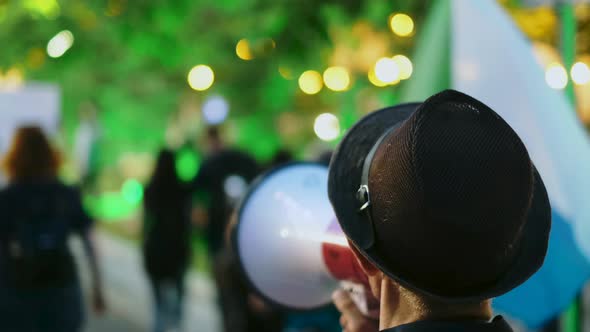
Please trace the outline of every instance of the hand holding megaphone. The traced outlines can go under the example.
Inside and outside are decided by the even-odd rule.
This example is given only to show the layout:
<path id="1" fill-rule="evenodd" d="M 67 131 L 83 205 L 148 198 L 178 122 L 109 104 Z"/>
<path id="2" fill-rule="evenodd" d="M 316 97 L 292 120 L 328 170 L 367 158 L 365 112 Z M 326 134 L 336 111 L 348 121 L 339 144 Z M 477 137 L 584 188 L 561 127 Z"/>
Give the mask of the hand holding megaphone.
<path id="1" fill-rule="evenodd" d="M 333 292 L 341 287 L 351 292 L 351 297 L 362 312 L 368 316 L 377 317 L 379 304 L 370 291 L 368 280 L 359 263 L 350 248 L 346 238 L 336 219 L 327 195 L 328 168 L 324 165 L 308 163 L 294 163 L 273 170 L 263 176 L 254 183 L 240 205 L 237 214 L 237 221 L 232 232 L 232 241 L 242 270 L 251 287 L 266 300 L 281 307 L 303 310 L 316 308 L 329 304 Z"/>
<path id="2" fill-rule="evenodd" d="M 349 292 L 339 289 L 333 293 L 332 300 L 341 314 L 339 322 L 343 329 L 342 332 L 375 332 L 379 331 L 379 320 L 377 319 L 368 317 L 361 312 L 356 304 L 352 299 Z"/>
<path id="3" fill-rule="evenodd" d="M 354 255 L 344 234 L 335 218 L 334 218 L 327 231 L 327 235 L 322 245 L 322 253 L 325 265 L 332 276 L 336 279 L 341 281 L 340 286 L 345 290 L 349 292 L 351 298 L 361 312 L 366 316 L 374 318 L 378 318 L 379 310 L 379 301 L 372 295 L 368 279 L 356 257 Z"/>

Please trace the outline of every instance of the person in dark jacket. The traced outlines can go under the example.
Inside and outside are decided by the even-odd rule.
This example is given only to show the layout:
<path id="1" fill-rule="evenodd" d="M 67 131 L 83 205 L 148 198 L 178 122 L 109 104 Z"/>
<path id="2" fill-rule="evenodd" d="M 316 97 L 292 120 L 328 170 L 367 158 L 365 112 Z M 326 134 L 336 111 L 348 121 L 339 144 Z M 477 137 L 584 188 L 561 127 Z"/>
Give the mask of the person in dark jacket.
<path id="1" fill-rule="evenodd" d="M 100 272 L 91 235 L 93 221 L 85 212 L 82 206 L 80 194 L 77 190 L 62 183 L 57 177 L 60 160 L 56 153 L 39 127 L 23 127 L 18 130 L 3 165 L 9 180 L 8 186 L 0 191 L 0 330 L 8 332 L 73 332 L 83 330 L 84 312 L 83 301 L 73 256 L 68 246 L 68 237 L 73 234 L 80 235 L 89 260 L 92 280 L 92 301 L 94 310 L 100 314 L 105 310 Z"/>
<path id="2" fill-rule="evenodd" d="M 193 189 L 201 206 L 205 207 L 207 211 L 207 220 L 205 228 L 209 257 L 211 261 L 214 280 L 217 288 L 219 308 L 222 316 L 223 331 L 272 331 L 276 324 L 269 319 L 261 320 L 250 304 L 252 298 L 249 294 L 248 290 L 240 273 L 235 256 L 226 243 L 225 236 L 230 217 L 242 196 L 246 193 L 248 184 L 259 174 L 260 169 L 255 159 L 246 152 L 224 146 L 218 127 L 210 127 L 207 131 L 208 155 L 202 164 L 193 183 Z"/>
<path id="3" fill-rule="evenodd" d="M 334 301 L 341 313 L 340 323 L 346 332 L 390 331 L 397 332 L 438 332 L 442 331 L 511 332 L 511 328 L 501 316 L 493 317 L 490 299 L 508 292 L 523 283 L 542 266 L 547 251 L 551 220 L 551 208 L 543 182 L 530 158 L 525 146 L 513 129 L 493 110 L 479 101 L 457 91 L 447 90 L 433 96 L 421 103 L 399 105 L 371 113 L 350 129 L 333 156 L 329 172 L 328 189 L 330 200 L 351 248 L 368 277 L 373 296 L 379 300 L 378 317 L 369 318 L 363 315 L 351 297 L 344 290 L 334 293 Z"/>
<path id="4" fill-rule="evenodd" d="M 207 139 L 209 148 L 208 155 L 203 162 L 192 184 L 193 190 L 198 198 L 200 205 L 205 206 L 207 211 L 206 234 L 209 255 L 213 261 L 217 260 L 216 256 L 221 253 L 224 247 L 224 234 L 231 214 L 242 196 L 246 192 L 248 184 L 259 174 L 260 170 L 259 166 L 255 159 L 247 153 L 237 149 L 224 146 L 218 127 L 209 127 L 207 133 Z"/>
<path id="5" fill-rule="evenodd" d="M 190 213 L 191 209 L 189 192 L 176 173 L 174 153 L 168 150 L 162 150 L 158 156 L 154 173 L 146 189 L 144 203 L 143 246 L 144 263 L 154 296 L 154 324 L 153 331 L 157 332 L 180 328 L 182 317 L 182 304 L 185 293 L 184 278 L 191 259 L 191 228 Z"/>

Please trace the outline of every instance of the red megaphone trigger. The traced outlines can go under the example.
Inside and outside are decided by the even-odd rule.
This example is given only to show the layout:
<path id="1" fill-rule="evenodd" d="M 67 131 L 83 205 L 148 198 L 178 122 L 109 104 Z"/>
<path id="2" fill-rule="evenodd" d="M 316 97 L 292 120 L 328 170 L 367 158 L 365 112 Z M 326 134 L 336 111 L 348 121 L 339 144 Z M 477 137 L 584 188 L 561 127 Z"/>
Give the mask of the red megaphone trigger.
<path id="1" fill-rule="evenodd" d="M 324 242 L 322 245 L 322 251 L 325 264 L 332 276 L 336 279 L 344 281 L 348 281 L 361 284 L 368 285 L 368 280 L 357 259 L 353 254 L 350 248 L 342 245 Z"/>
<path id="2" fill-rule="evenodd" d="M 340 281 L 342 286 L 349 291 L 353 300 L 359 309 L 365 316 L 378 319 L 380 303 L 372 294 L 368 279 L 361 266 L 348 244 L 345 236 L 337 221 L 334 219 L 328 228 L 322 243 L 322 252 L 324 263 L 331 276 Z"/>
<path id="3" fill-rule="evenodd" d="M 335 219 L 330 225 L 326 233 L 327 234 L 326 239 L 322 243 L 322 252 L 325 265 L 332 276 L 336 279 L 365 285 L 369 285 L 368 279 L 361 267 L 359 262 L 346 242 L 346 238 L 337 221 Z M 339 239 L 339 241 L 332 241 L 335 239 Z"/>

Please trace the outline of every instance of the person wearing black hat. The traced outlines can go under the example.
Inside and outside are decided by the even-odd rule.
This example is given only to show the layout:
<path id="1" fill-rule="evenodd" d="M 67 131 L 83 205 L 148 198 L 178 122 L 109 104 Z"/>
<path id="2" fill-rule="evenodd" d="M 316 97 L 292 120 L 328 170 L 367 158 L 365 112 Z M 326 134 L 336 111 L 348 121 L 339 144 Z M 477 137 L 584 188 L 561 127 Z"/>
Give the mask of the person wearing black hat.
<path id="1" fill-rule="evenodd" d="M 405 104 L 376 111 L 363 118 L 346 134 L 335 153 L 330 166 L 328 189 L 331 203 L 353 250 L 369 278 L 373 295 L 380 300 L 379 322 L 363 317 L 345 292 L 339 291 L 334 294 L 335 303 L 341 312 L 341 321 L 344 331 L 371 331 L 422 332 L 439 331 L 510 332 L 511 328 L 500 315 L 492 319 L 491 299 L 508 292 L 524 282 L 541 267 L 547 250 L 551 221 L 551 209 L 544 184 L 520 138 L 502 118 L 482 102 L 457 91 L 447 90 L 433 96 L 422 103 Z"/>

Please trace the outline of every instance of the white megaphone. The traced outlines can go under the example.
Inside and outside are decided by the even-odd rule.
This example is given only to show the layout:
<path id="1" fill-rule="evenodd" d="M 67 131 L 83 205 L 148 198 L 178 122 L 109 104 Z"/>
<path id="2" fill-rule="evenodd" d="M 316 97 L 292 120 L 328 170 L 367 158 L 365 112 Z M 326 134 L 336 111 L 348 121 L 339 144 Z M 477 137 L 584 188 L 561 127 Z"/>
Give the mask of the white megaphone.
<path id="1" fill-rule="evenodd" d="M 378 301 L 371 295 L 367 278 L 349 247 L 347 240 L 338 223 L 328 198 L 327 188 L 328 170 L 327 166 L 313 163 L 294 163 L 271 170 L 253 183 L 239 207 L 237 214 L 237 221 L 232 232 L 232 241 L 242 270 L 251 287 L 266 300 L 278 306 L 301 310 L 317 308 L 331 303 L 331 293 L 341 286 L 350 291 L 354 300 L 361 311 L 368 316 L 377 317 L 379 306 Z"/>

